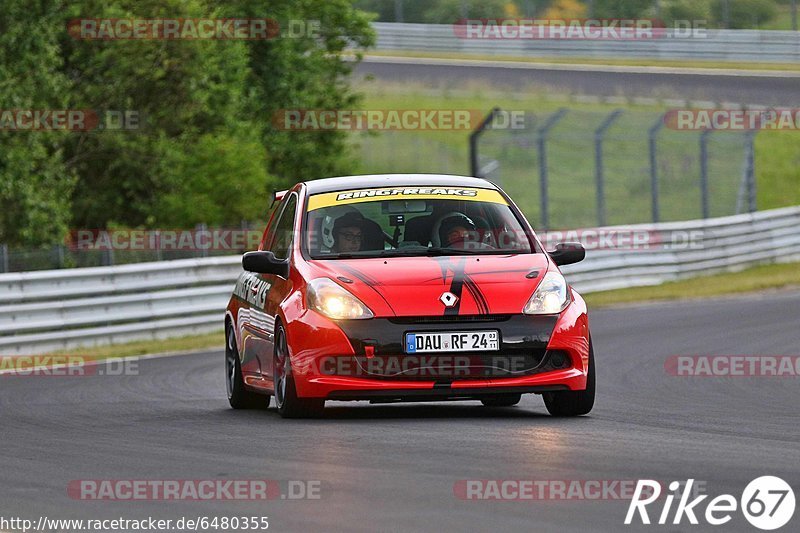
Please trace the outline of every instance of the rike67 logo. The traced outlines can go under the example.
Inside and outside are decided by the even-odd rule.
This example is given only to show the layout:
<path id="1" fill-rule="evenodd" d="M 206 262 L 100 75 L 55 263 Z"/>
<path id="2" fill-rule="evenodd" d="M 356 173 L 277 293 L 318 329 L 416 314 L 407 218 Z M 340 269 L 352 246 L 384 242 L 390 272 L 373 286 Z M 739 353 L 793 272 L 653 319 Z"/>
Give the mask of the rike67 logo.
<path id="1" fill-rule="evenodd" d="M 670 492 L 663 500 L 663 505 L 655 523 L 662 525 L 669 523 L 677 525 L 685 518 L 689 524 L 696 525 L 700 523 L 699 518 L 704 519 L 706 524 L 717 526 L 726 524 L 732 520 L 734 514 L 739 508 L 749 524 L 761 530 L 775 530 L 790 522 L 795 510 L 795 495 L 790 485 L 780 478 L 772 476 L 762 476 L 751 481 L 744 490 L 739 501 L 731 494 L 722 494 L 705 503 L 705 510 L 701 513 L 702 505 L 709 495 L 700 495 L 691 500 L 694 479 L 690 479 L 683 483 L 676 481 L 671 482 L 668 487 Z M 648 512 L 648 506 L 660 500 L 662 491 L 660 483 L 654 480 L 639 480 L 625 518 L 625 525 L 631 525 L 636 519 L 647 525 L 651 524 L 651 518 Z M 673 513 L 672 506 L 677 496 L 678 502 Z M 658 511 L 652 507 L 649 511 Z M 678 493 L 682 486 L 682 492 Z"/>

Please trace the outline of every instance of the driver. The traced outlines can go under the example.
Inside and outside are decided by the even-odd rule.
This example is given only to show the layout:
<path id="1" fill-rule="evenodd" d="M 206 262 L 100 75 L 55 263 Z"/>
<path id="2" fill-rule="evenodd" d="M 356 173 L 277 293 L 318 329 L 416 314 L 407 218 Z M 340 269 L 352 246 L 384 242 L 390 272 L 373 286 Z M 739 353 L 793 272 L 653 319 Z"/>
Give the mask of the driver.
<path id="1" fill-rule="evenodd" d="M 440 229 L 440 241 L 444 247 L 463 247 L 476 233 L 476 226 L 470 218 L 462 214 L 457 214 L 446 218 L 441 222 Z"/>
<path id="2" fill-rule="evenodd" d="M 333 230 L 334 243 L 331 249 L 332 253 L 347 253 L 360 251 L 363 237 L 363 230 L 364 220 L 362 215 L 357 212 L 349 212 L 336 219 L 334 223 Z"/>

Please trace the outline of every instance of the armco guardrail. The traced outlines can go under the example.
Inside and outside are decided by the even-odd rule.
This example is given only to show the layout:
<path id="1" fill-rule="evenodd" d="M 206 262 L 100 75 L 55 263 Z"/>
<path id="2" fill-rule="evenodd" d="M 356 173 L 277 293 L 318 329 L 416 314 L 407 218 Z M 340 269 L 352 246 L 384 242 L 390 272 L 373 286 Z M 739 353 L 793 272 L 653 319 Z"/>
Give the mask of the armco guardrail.
<path id="1" fill-rule="evenodd" d="M 415 51 L 518 56 L 606 58 L 647 58 L 671 60 L 691 60 L 794 63 L 800 60 L 800 32 L 756 30 L 704 30 L 691 36 L 682 36 L 669 29 L 663 37 L 648 39 L 624 40 L 603 39 L 585 40 L 559 39 L 488 39 L 459 37 L 451 24 L 373 23 L 377 34 L 376 51 Z"/>
<path id="2" fill-rule="evenodd" d="M 725 217 L 700 220 L 603 228 L 603 234 L 624 233 L 649 234 L 649 245 L 617 249 L 588 250 L 586 261 L 562 268 L 568 280 L 577 290 L 587 293 L 628 287 L 653 285 L 716 272 L 733 271 L 757 264 L 800 261 L 800 207 L 785 208 Z"/>
<path id="3" fill-rule="evenodd" d="M 145 338 L 157 339 L 221 329 L 224 309 L 240 270 L 240 255 L 119 266 L 6 274 L 0 275 L 0 354 L 32 354 L 80 346 L 116 343 Z M 757 264 L 800 260 L 800 206 L 715 219 L 606 228 L 584 232 L 578 235 L 627 234 L 647 235 L 647 244 L 618 249 L 589 250 L 585 262 L 563 268 L 569 282 L 579 291 L 588 292 L 634 286 L 652 285 L 705 273 L 734 270 Z"/>
<path id="4" fill-rule="evenodd" d="M 115 266 L 0 274 L 0 354 L 39 353 L 82 346 L 118 343 L 142 339 L 155 339 L 213 331 L 221 328 L 223 312 L 241 268 L 241 256 L 220 257 L 169 261 Z"/>

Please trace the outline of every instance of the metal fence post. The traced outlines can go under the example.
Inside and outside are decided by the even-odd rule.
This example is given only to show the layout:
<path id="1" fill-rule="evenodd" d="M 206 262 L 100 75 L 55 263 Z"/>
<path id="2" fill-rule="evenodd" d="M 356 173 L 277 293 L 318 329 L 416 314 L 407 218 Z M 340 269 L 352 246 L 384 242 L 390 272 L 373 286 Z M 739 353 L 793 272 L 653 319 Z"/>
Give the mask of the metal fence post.
<path id="1" fill-rule="evenodd" d="M 541 224 L 539 229 L 548 229 L 550 224 L 549 215 L 549 185 L 548 168 L 546 146 L 546 141 L 550 131 L 569 111 L 565 108 L 560 108 L 558 111 L 549 117 L 542 127 L 537 130 L 537 143 L 539 167 L 540 185 L 540 218 Z"/>
<path id="2" fill-rule="evenodd" d="M 595 146 L 595 172 L 597 192 L 597 203 L 598 225 L 603 227 L 606 223 L 606 216 L 603 165 L 602 146 L 604 134 L 613 123 L 624 111 L 620 109 L 617 109 L 607 116 L 596 130 L 594 134 Z"/>
<path id="3" fill-rule="evenodd" d="M 701 201 L 702 217 L 705 219 L 709 218 L 709 196 L 708 173 L 708 151 L 707 147 L 709 134 L 713 131 L 710 129 L 705 129 L 700 135 L 700 168 L 701 172 L 700 179 Z"/>
<path id="4" fill-rule="evenodd" d="M 494 107 L 475 129 L 470 133 L 469 138 L 470 162 L 470 166 L 471 176 L 475 177 L 479 177 L 479 162 L 478 145 L 479 139 L 484 130 L 492 123 L 496 114 L 500 112 L 500 107 Z"/>
<path id="5" fill-rule="evenodd" d="M 160 230 L 154 230 L 153 235 L 154 239 L 154 243 L 156 255 L 156 261 L 162 261 L 163 259 Z"/>
<path id="6" fill-rule="evenodd" d="M 204 222 L 196 226 L 195 231 L 195 236 L 194 241 L 196 247 L 200 248 L 198 251 L 200 257 L 209 257 L 209 252 L 207 248 L 201 248 L 197 245 L 201 232 L 204 236 L 207 231 L 207 226 Z"/>
<path id="7" fill-rule="evenodd" d="M 757 210 L 756 183 L 755 166 L 754 147 L 754 143 L 757 130 L 752 130 L 747 132 L 745 142 L 745 169 L 747 189 L 748 205 L 748 211 L 752 213 Z"/>
<path id="8" fill-rule="evenodd" d="M 62 244 L 54 245 L 55 264 L 58 269 L 64 268 L 65 264 L 65 259 L 64 248 Z"/>
<path id="9" fill-rule="evenodd" d="M 658 120 L 649 128 L 648 133 L 650 171 L 651 187 L 651 200 L 652 220 L 655 224 L 660 221 L 659 197 L 658 169 L 657 162 L 657 138 L 658 134 L 665 124 L 666 113 L 659 116 Z"/>
<path id="10" fill-rule="evenodd" d="M 9 253 L 7 244 L 0 244 L 0 272 L 4 273 L 9 271 Z"/>

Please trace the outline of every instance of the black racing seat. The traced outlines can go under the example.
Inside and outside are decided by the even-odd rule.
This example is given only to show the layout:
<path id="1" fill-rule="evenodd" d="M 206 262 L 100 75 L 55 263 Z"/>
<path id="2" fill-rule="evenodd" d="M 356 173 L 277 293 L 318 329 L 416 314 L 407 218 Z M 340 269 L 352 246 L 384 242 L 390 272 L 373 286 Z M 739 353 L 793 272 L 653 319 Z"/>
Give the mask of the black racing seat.
<path id="1" fill-rule="evenodd" d="M 427 215 L 419 216 L 406 221 L 404 228 L 403 241 L 408 242 L 414 241 L 423 246 L 428 246 L 431 240 L 432 229 L 435 221 L 433 213 Z"/>
<path id="2" fill-rule="evenodd" d="M 385 235 L 380 225 L 372 220 L 364 219 L 362 223 L 362 236 L 361 251 L 373 251 L 384 250 L 385 246 Z"/>

